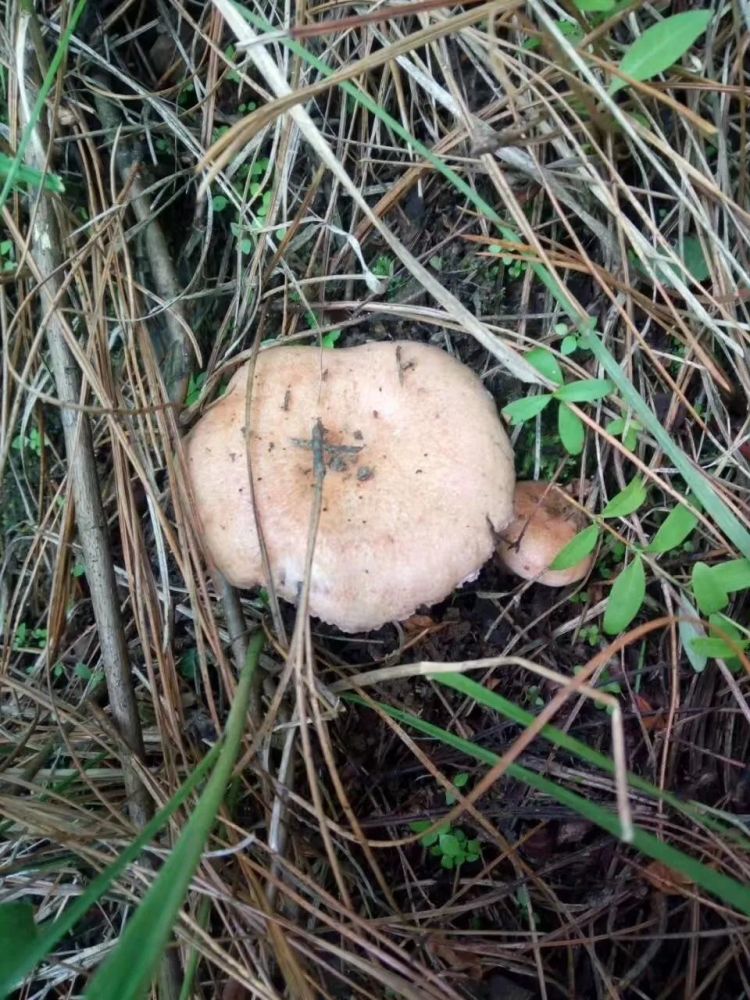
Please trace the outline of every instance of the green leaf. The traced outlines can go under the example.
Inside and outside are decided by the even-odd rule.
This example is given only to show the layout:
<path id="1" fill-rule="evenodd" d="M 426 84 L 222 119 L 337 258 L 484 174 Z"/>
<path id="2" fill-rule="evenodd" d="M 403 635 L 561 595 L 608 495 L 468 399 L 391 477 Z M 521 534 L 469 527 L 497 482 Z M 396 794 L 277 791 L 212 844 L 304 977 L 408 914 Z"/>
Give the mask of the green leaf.
<path id="1" fill-rule="evenodd" d="M 441 835 L 448 832 L 450 828 L 447 824 L 443 824 L 432 832 L 427 834 L 420 838 L 420 844 L 427 848 L 433 847 L 433 845 L 437 845 L 438 840 Z M 429 829 L 433 824 L 431 820 L 419 820 L 409 824 L 411 830 L 416 833 L 420 833 L 425 830 Z"/>
<path id="2" fill-rule="evenodd" d="M 428 820 L 420 820 L 408 823 L 412 832 L 419 834 L 428 829 L 433 824 Z M 419 840 L 423 847 L 428 847 L 437 842 L 437 833 L 427 835 Z"/>
<path id="3" fill-rule="evenodd" d="M 441 858 L 441 866 L 447 870 L 452 870 L 455 866 L 455 860 L 453 856 L 445 854 L 443 854 Z"/>
<path id="4" fill-rule="evenodd" d="M 696 673 L 701 673 L 707 665 L 707 658 L 693 648 L 695 639 L 705 637 L 705 633 L 699 621 L 679 620 L 678 629 L 682 646 L 691 665 Z M 681 594 L 679 601 L 679 614 L 681 619 L 701 619 L 698 610 Z"/>
<path id="5" fill-rule="evenodd" d="M 15 986 L 20 985 L 22 978 L 17 972 L 19 964 L 24 964 L 24 956 L 32 950 L 37 942 L 38 930 L 34 920 L 34 908 L 29 902 L 8 902 L 0 905 L 0 940 L 2 944 L 0 951 L 0 983 L 8 987 L 8 992 Z M 6 995 L 5 990 L 2 995 Z"/>
<path id="6" fill-rule="evenodd" d="M 12 185 L 16 190 L 22 185 L 36 188 L 40 188 L 60 194 L 66 190 L 60 176 L 53 174 L 45 174 L 36 169 L 17 162 L 16 159 L 0 153 L 0 176 L 12 178 Z"/>
<path id="7" fill-rule="evenodd" d="M 731 659 L 736 657 L 736 652 L 728 643 L 721 639 L 716 637 L 698 637 L 692 640 L 693 650 L 707 657 L 725 659 Z M 747 648 L 747 640 L 736 644 L 742 649 Z"/>
<path id="8" fill-rule="evenodd" d="M 721 641 L 724 646 L 724 651 L 720 655 L 729 668 L 737 671 L 742 670 L 742 664 L 737 655 L 736 647 L 744 651 L 750 642 L 732 619 L 723 614 L 716 613 L 709 616 L 709 629 L 711 638 Z M 735 649 L 730 644 L 730 639 L 734 643 Z"/>
<path id="9" fill-rule="evenodd" d="M 520 424 L 534 417 L 544 410 L 552 398 L 552 394 L 539 394 L 541 395 L 530 396 L 514 401 L 508 404 L 503 408 L 502 412 L 507 420 L 514 424 Z"/>
<path id="10" fill-rule="evenodd" d="M 563 570 L 571 568 L 579 563 L 593 551 L 597 544 L 601 530 L 596 524 L 592 524 L 581 531 L 560 551 L 550 565 L 551 570 Z"/>
<path id="11" fill-rule="evenodd" d="M 329 332 L 322 337 L 322 347 L 326 349 L 333 349 L 342 335 L 342 331 L 340 329 L 336 329 Z"/>
<path id="12" fill-rule="evenodd" d="M 543 348 L 534 348 L 526 353 L 525 358 L 528 362 L 550 381 L 557 385 L 563 384 L 563 374 L 559 364 L 555 356 L 549 351 Z"/>
<path id="13" fill-rule="evenodd" d="M 571 410 L 567 404 L 560 402 L 558 410 L 558 432 L 564 448 L 571 455 L 578 455 L 583 450 L 585 435 L 584 425 L 575 412 Z"/>
<path id="14" fill-rule="evenodd" d="M 34 946 L 18 952 L 4 952 L 3 959 L 8 958 L 8 964 L 0 963 L 0 997 L 6 996 L 17 982 L 30 974 L 38 963 L 43 960 L 89 911 L 141 852 L 186 802 L 205 777 L 221 752 L 222 744 L 217 742 L 161 811 L 145 826 L 141 832 L 116 859 L 110 866 L 92 880 L 79 897 L 72 901 L 61 916 L 40 926 Z"/>
<path id="15" fill-rule="evenodd" d="M 586 13 L 605 13 L 614 10 L 616 4 L 616 0 L 573 0 L 574 4 L 579 11 Z"/>
<path id="16" fill-rule="evenodd" d="M 729 593 L 750 588 L 750 560 L 744 559 L 738 559 L 719 564 L 710 568 L 710 572 L 713 579 L 725 592 Z"/>
<path id="17" fill-rule="evenodd" d="M 631 563 L 617 577 L 612 587 L 606 609 L 602 626 L 604 631 L 610 635 L 622 633 L 637 615 L 644 601 L 646 588 L 646 579 L 643 561 L 640 555 L 636 554 Z"/>
<path id="18" fill-rule="evenodd" d="M 258 632 L 252 637 L 226 725 L 225 742 L 213 771 L 180 836 L 160 870 L 158 875 L 121 934 L 117 946 L 89 982 L 84 996 L 90 1000 L 106 997 L 116 997 L 120 1000 L 139 1000 L 144 995 L 157 964 L 165 949 L 225 796 L 226 789 L 242 745 L 252 680 L 265 639 L 264 633 Z"/>
<path id="19" fill-rule="evenodd" d="M 607 379 L 588 379 L 572 382 L 561 386 L 554 394 L 554 398 L 570 403 L 580 403 L 596 401 L 611 393 L 613 389 L 612 383 Z"/>
<path id="20" fill-rule="evenodd" d="M 696 468 L 680 446 L 661 423 L 651 407 L 635 389 L 618 361 L 604 344 L 596 333 L 586 329 L 582 334 L 582 344 L 588 347 L 616 386 L 624 402 L 670 459 L 708 515 L 732 542 L 743 556 L 750 559 L 750 534 L 744 521 L 735 514 L 701 471 Z"/>
<path id="21" fill-rule="evenodd" d="M 212 207 L 214 211 L 218 212 L 222 212 L 226 208 L 229 203 L 228 199 L 223 195 L 215 195 L 212 199 Z"/>
<path id="22" fill-rule="evenodd" d="M 450 833 L 443 833 L 439 839 L 439 846 L 443 855 L 447 855 L 454 858 L 462 853 L 462 848 L 460 843 L 454 834 Z"/>
<path id="23" fill-rule="evenodd" d="M 706 280 L 710 275 L 710 269 L 704 254 L 701 242 L 697 236 L 687 236 L 683 241 L 680 255 L 687 270 L 696 281 L 701 282 Z"/>
<path id="24" fill-rule="evenodd" d="M 560 346 L 560 353 L 564 356 L 569 356 L 577 350 L 578 346 L 578 339 L 575 335 L 569 334 L 564 336 Z"/>
<path id="25" fill-rule="evenodd" d="M 671 511 L 658 529 L 656 534 L 647 548 L 648 552 L 663 554 L 680 546 L 690 535 L 698 523 L 698 517 L 684 505 L 680 504 Z"/>
<path id="26" fill-rule="evenodd" d="M 469 772 L 462 772 L 457 774 L 453 778 L 453 783 L 456 788 L 463 788 L 467 783 L 469 779 Z"/>
<path id="27" fill-rule="evenodd" d="M 650 27 L 630 46 L 620 62 L 620 70 L 630 77 L 638 81 L 648 80 L 668 69 L 685 54 L 705 31 L 714 14 L 706 10 L 684 12 L 667 17 Z M 628 85 L 626 81 L 616 77 L 610 85 L 609 92 L 611 96 Z"/>
<path id="28" fill-rule="evenodd" d="M 700 611 L 706 615 L 721 611 L 729 602 L 728 594 L 714 576 L 710 568 L 704 562 L 699 562 L 694 565 L 691 578 L 693 593 Z"/>
<path id="29" fill-rule="evenodd" d="M 647 490 L 642 479 L 636 477 L 607 504 L 600 515 L 604 518 L 626 517 L 638 510 L 646 500 Z"/>
<path id="30" fill-rule="evenodd" d="M 610 421 L 606 426 L 606 431 L 614 436 L 622 436 L 623 445 L 631 451 L 635 449 L 637 442 L 637 432 L 643 428 L 637 421 L 630 417 L 621 417 Z"/>

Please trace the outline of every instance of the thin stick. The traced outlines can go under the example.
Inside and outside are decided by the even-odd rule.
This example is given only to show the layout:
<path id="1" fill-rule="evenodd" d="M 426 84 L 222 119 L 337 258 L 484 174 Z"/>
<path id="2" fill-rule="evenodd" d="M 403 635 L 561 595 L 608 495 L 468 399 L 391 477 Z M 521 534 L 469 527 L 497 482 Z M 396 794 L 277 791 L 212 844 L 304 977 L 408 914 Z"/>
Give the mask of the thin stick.
<path id="1" fill-rule="evenodd" d="M 69 466 L 69 478 L 101 651 L 103 668 L 114 722 L 133 756 L 143 759 L 144 747 L 121 616 L 106 519 L 99 489 L 90 422 L 84 413 L 62 406 L 60 414 Z M 41 192 L 32 215 L 32 236 L 29 263 L 39 284 L 39 292 L 48 315 L 47 336 L 51 365 L 60 402 L 83 403 L 86 391 L 82 384 L 81 374 L 66 340 L 62 298 L 57 299 L 62 272 L 61 237 L 55 205 L 50 197 Z M 121 755 L 121 762 L 131 818 L 136 827 L 143 827 L 152 813 L 151 801 L 129 754 Z M 34 122 L 30 112 L 29 93 L 19 104 L 25 126 L 33 130 L 34 138 L 29 144 L 28 163 L 39 170 L 46 171 L 50 139 L 41 122 Z M 28 80 L 35 77 L 36 66 L 27 57 L 26 43 L 32 15 L 24 10 L 20 13 L 16 49 L 18 87 L 29 87 Z"/>

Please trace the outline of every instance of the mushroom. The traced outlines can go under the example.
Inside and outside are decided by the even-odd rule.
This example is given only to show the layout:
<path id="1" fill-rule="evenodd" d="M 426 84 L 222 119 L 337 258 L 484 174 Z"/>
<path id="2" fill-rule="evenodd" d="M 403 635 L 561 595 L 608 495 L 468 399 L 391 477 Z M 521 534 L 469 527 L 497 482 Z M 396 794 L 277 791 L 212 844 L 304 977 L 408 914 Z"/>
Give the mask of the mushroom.
<path id="1" fill-rule="evenodd" d="M 563 491 L 549 483 L 524 481 L 516 484 L 514 501 L 516 518 L 502 533 L 502 540 L 498 548 L 498 554 L 503 565 L 512 572 L 524 578 L 552 587 L 562 587 L 578 581 L 588 573 L 594 557 L 588 556 L 571 568 L 559 570 L 549 568 L 558 554 L 585 525 L 586 521 L 567 499 Z"/>
<path id="2" fill-rule="evenodd" d="M 421 605 L 435 604 L 476 575 L 495 550 L 497 536 L 513 519 L 514 464 L 512 450 L 491 397 L 471 370 L 438 348 L 410 342 L 382 342 L 335 350 L 282 346 L 259 353 L 253 374 L 249 421 L 245 428 L 247 365 L 236 371 L 224 396 L 201 418 L 185 443 L 188 471 L 207 556 L 228 581 L 238 587 L 270 586 L 264 575 L 254 505 L 267 551 L 273 586 L 281 597 L 295 603 L 300 595 L 316 484 L 322 483 L 322 503 L 312 562 L 309 595 L 309 612 L 347 632 L 365 631 L 409 616 Z M 248 473 L 248 453 L 253 477 L 252 491 Z"/>

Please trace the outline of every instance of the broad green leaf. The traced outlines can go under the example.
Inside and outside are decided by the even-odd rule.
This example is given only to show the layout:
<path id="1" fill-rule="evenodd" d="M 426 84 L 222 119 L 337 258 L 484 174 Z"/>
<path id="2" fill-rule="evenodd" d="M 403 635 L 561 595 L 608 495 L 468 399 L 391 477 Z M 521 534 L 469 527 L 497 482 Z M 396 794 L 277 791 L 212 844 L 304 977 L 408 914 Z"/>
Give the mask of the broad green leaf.
<path id="1" fill-rule="evenodd" d="M 564 448 L 571 455 L 578 455 L 583 450 L 585 435 L 584 425 L 576 413 L 571 410 L 567 404 L 560 402 L 558 412 L 558 432 Z"/>
<path id="2" fill-rule="evenodd" d="M 621 71 L 637 81 L 646 81 L 668 69 L 685 54 L 705 31 L 714 14 L 711 10 L 681 12 L 667 17 L 648 28 L 628 49 L 620 63 Z M 623 79 L 615 78 L 608 89 L 611 96 L 629 84 Z"/>
<path id="3" fill-rule="evenodd" d="M 692 646 L 695 651 L 707 657 L 725 659 L 732 659 L 736 657 L 736 652 L 728 643 L 717 637 L 699 637 L 692 640 Z M 736 644 L 742 649 L 747 648 L 748 643 L 745 641 Z"/>
<path id="4" fill-rule="evenodd" d="M 563 374 L 559 364 L 555 356 L 549 351 L 543 348 L 534 348 L 526 353 L 525 358 L 528 362 L 550 381 L 557 385 L 563 384 Z"/>
<path id="5" fill-rule="evenodd" d="M 737 654 L 737 650 L 746 650 L 750 641 L 733 620 L 720 613 L 716 613 L 709 616 L 709 629 L 710 637 L 722 643 L 723 649 L 721 653 L 709 653 L 709 655 L 717 656 L 726 661 L 727 667 L 731 670 L 739 671 L 743 669 L 742 664 Z"/>
<path id="6" fill-rule="evenodd" d="M 37 943 L 38 933 L 34 918 L 34 908 L 29 902 L 14 901 L 0 905 L 0 960 L 0 981 L 9 991 L 22 982 L 23 974 L 18 975 L 19 962 L 23 964 L 23 956 L 32 952 Z M 5 991 L 1 995 L 7 995 Z"/>
<path id="7" fill-rule="evenodd" d="M 503 415 L 513 424 L 520 424 L 534 417 L 542 411 L 552 399 L 552 394 L 540 394 L 513 401 L 505 406 L 502 411 Z"/>
<path id="8" fill-rule="evenodd" d="M 616 0 L 573 0 L 574 4 L 579 11 L 586 13 L 605 13 L 614 10 L 616 4 Z"/>
<path id="9" fill-rule="evenodd" d="M 623 632 L 637 615 L 644 601 L 646 588 L 646 578 L 642 557 L 637 554 L 629 564 L 618 576 L 613 584 L 605 613 L 602 627 L 606 633 L 611 635 Z"/>
<path id="10" fill-rule="evenodd" d="M 448 832 L 449 832 L 450 828 L 448 824 L 440 824 L 433 832 L 426 835 L 419 841 L 426 847 L 430 847 L 437 844 L 439 837 Z M 433 821 L 429 820 L 424 822 L 423 830 L 433 825 Z M 439 846 L 437 849 L 439 853 Z"/>
<path id="11" fill-rule="evenodd" d="M 631 451 L 634 450 L 637 444 L 637 432 L 643 429 L 637 421 L 630 417 L 621 417 L 611 421 L 606 426 L 606 431 L 614 436 L 622 436 L 623 445 Z"/>
<path id="12" fill-rule="evenodd" d="M 738 559 L 714 566 L 710 568 L 711 575 L 716 584 L 728 593 L 750 588 L 750 560 L 744 559 Z"/>
<path id="13" fill-rule="evenodd" d="M 691 534 L 698 522 L 698 517 L 682 504 L 674 508 L 660 526 L 651 542 L 647 547 L 647 551 L 658 554 L 663 554 L 680 546 Z"/>
<path id="14" fill-rule="evenodd" d="M 720 611 L 728 605 L 729 599 L 727 592 L 712 572 L 711 568 L 702 562 L 698 562 L 693 567 L 691 579 L 693 592 L 699 609 L 703 614 L 708 615 Z"/>
<path id="15" fill-rule="evenodd" d="M 680 618 L 689 620 L 680 620 L 678 627 L 682 647 L 695 672 L 700 673 L 704 670 L 707 664 L 706 656 L 694 649 L 694 641 L 699 638 L 705 638 L 705 632 L 700 623 L 700 615 L 698 611 L 682 594 L 679 599 L 679 612 Z"/>
<path id="16" fill-rule="evenodd" d="M 442 854 L 447 855 L 454 858 L 463 852 L 462 846 L 456 836 L 451 833 L 443 833 L 439 839 L 439 846 Z"/>
<path id="17" fill-rule="evenodd" d="M 559 552 L 549 567 L 553 570 L 564 570 L 575 566 L 590 554 L 595 548 L 599 538 L 600 530 L 596 524 L 592 524 L 580 532 Z"/>
<path id="18" fill-rule="evenodd" d="M 13 185 L 23 184 L 29 187 L 42 188 L 60 194 L 66 190 L 60 176 L 53 174 L 44 174 L 34 168 L 21 164 L 17 164 L 16 160 L 0 152 L 0 176 L 6 177 L 11 176 Z"/>
<path id="19" fill-rule="evenodd" d="M 636 477 L 607 504 L 601 513 L 602 518 L 626 517 L 638 510 L 646 500 L 647 490 L 643 480 Z"/>
<path id="20" fill-rule="evenodd" d="M 576 351 L 578 347 L 578 339 L 575 335 L 569 334 L 562 339 L 560 346 L 560 353 L 567 357 Z"/>
<path id="21" fill-rule="evenodd" d="M 602 398 L 612 392 L 614 386 L 608 379 L 588 379 L 569 383 L 562 386 L 553 393 L 556 399 L 570 403 L 577 403 L 592 402 Z"/>
<path id="22" fill-rule="evenodd" d="M 710 269 L 706 260 L 700 240 L 697 236 L 687 236 L 683 241 L 680 255 L 686 268 L 695 280 L 701 282 L 706 280 L 710 275 Z"/>
<path id="23" fill-rule="evenodd" d="M 427 848 L 431 847 L 436 844 L 440 833 L 440 827 L 439 829 L 425 835 L 420 838 L 420 844 Z M 420 820 L 409 823 L 409 828 L 416 833 L 422 833 L 433 825 L 431 820 Z"/>
<path id="24" fill-rule="evenodd" d="M 711 634 L 721 638 L 723 634 L 736 641 L 741 645 L 747 637 L 747 632 L 743 633 L 735 622 L 725 614 L 721 613 L 714 613 L 709 616 L 709 629 Z"/>
<path id="25" fill-rule="evenodd" d="M 336 329 L 329 332 L 322 337 L 321 343 L 323 348 L 328 349 L 333 349 L 342 335 L 342 331 L 340 329 Z"/>
<path id="26" fill-rule="evenodd" d="M 690 488 L 691 493 L 699 502 L 707 514 L 725 534 L 744 557 L 750 558 L 750 533 L 744 521 L 729 508 L 719 493 L 701 471 L 696 469 L 687 455 L 658 419 L 652 408 L 636 390 L 618 361 L 594 331 L 582 328 L 582 344 L 588 348 L 616 386 L 624 402 L 667 455 Z"/>
<path id="27" fill-rule="evenodd" d="M 710 275 L 710 269 L 706 261 L 700 241 L 696 236 L 687 236 L 681 246 L 673 246 L 674 254 L 681 259 L 685 268 L 695 280 L 701 282 L 706 280 Z M 652 265 L 653 269 L 653 276 L 669 287 L 676 287 L 678 280 L 685 281 L 685 276 L 682 270 L 674 266 L 668 259 L 662 261 L 654 261 Z M 638 271 L 651 279 L 652 273 L 637 259 L 635 265 Z"/>
<path id="28" fill-rule="evenodd" d="M 212 774 L 179 837 L 153 883 L 122 932 L 116 947 L 90 981 L 85 992 L 87 1000 L 115 997 L 119 1000 L 139 1000 L 144 996 L 156 966 L 164 951 L 223 801 L 232 772 L 242 745 L 252 680 L 265 639 L 264 633 L 258 632 L 250 641 L 244 667 L 239 679 L 226 725 L 225 742 Z"/>

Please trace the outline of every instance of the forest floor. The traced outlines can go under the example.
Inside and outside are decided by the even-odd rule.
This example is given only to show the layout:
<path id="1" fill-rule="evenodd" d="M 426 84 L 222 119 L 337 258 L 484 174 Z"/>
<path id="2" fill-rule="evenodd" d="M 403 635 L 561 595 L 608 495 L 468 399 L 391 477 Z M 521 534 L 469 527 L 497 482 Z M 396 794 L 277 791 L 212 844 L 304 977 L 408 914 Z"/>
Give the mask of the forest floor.
<path id="1" fill-rule="evenodd" d="M 748 34 L 747 6 L 607 0 L 287 5 L 188 0 L 9 3 L 0 37 L 2 128 L 0 527 L 0 995 L 27 997 L 291 998 L 462 1000 L 737 998 L 750 996 L 750 663 L 747 656 L 750 576 Z M 208 568 L 185 479 L 183 439 L 242 360 L 278 342 L 318 345 L 324 351 L 397 338 L 437 345 L 474 369 L 503 411 L 520 479 L 555 480 L 587 516 L 578 544 L 595 557 L 587 578 L 559 591 L 510 577 L 496 560 L 441 604 L 367 634 L 347 635 L 282 605 L 274 617 L 265 591 L 234 591 Z"/>

